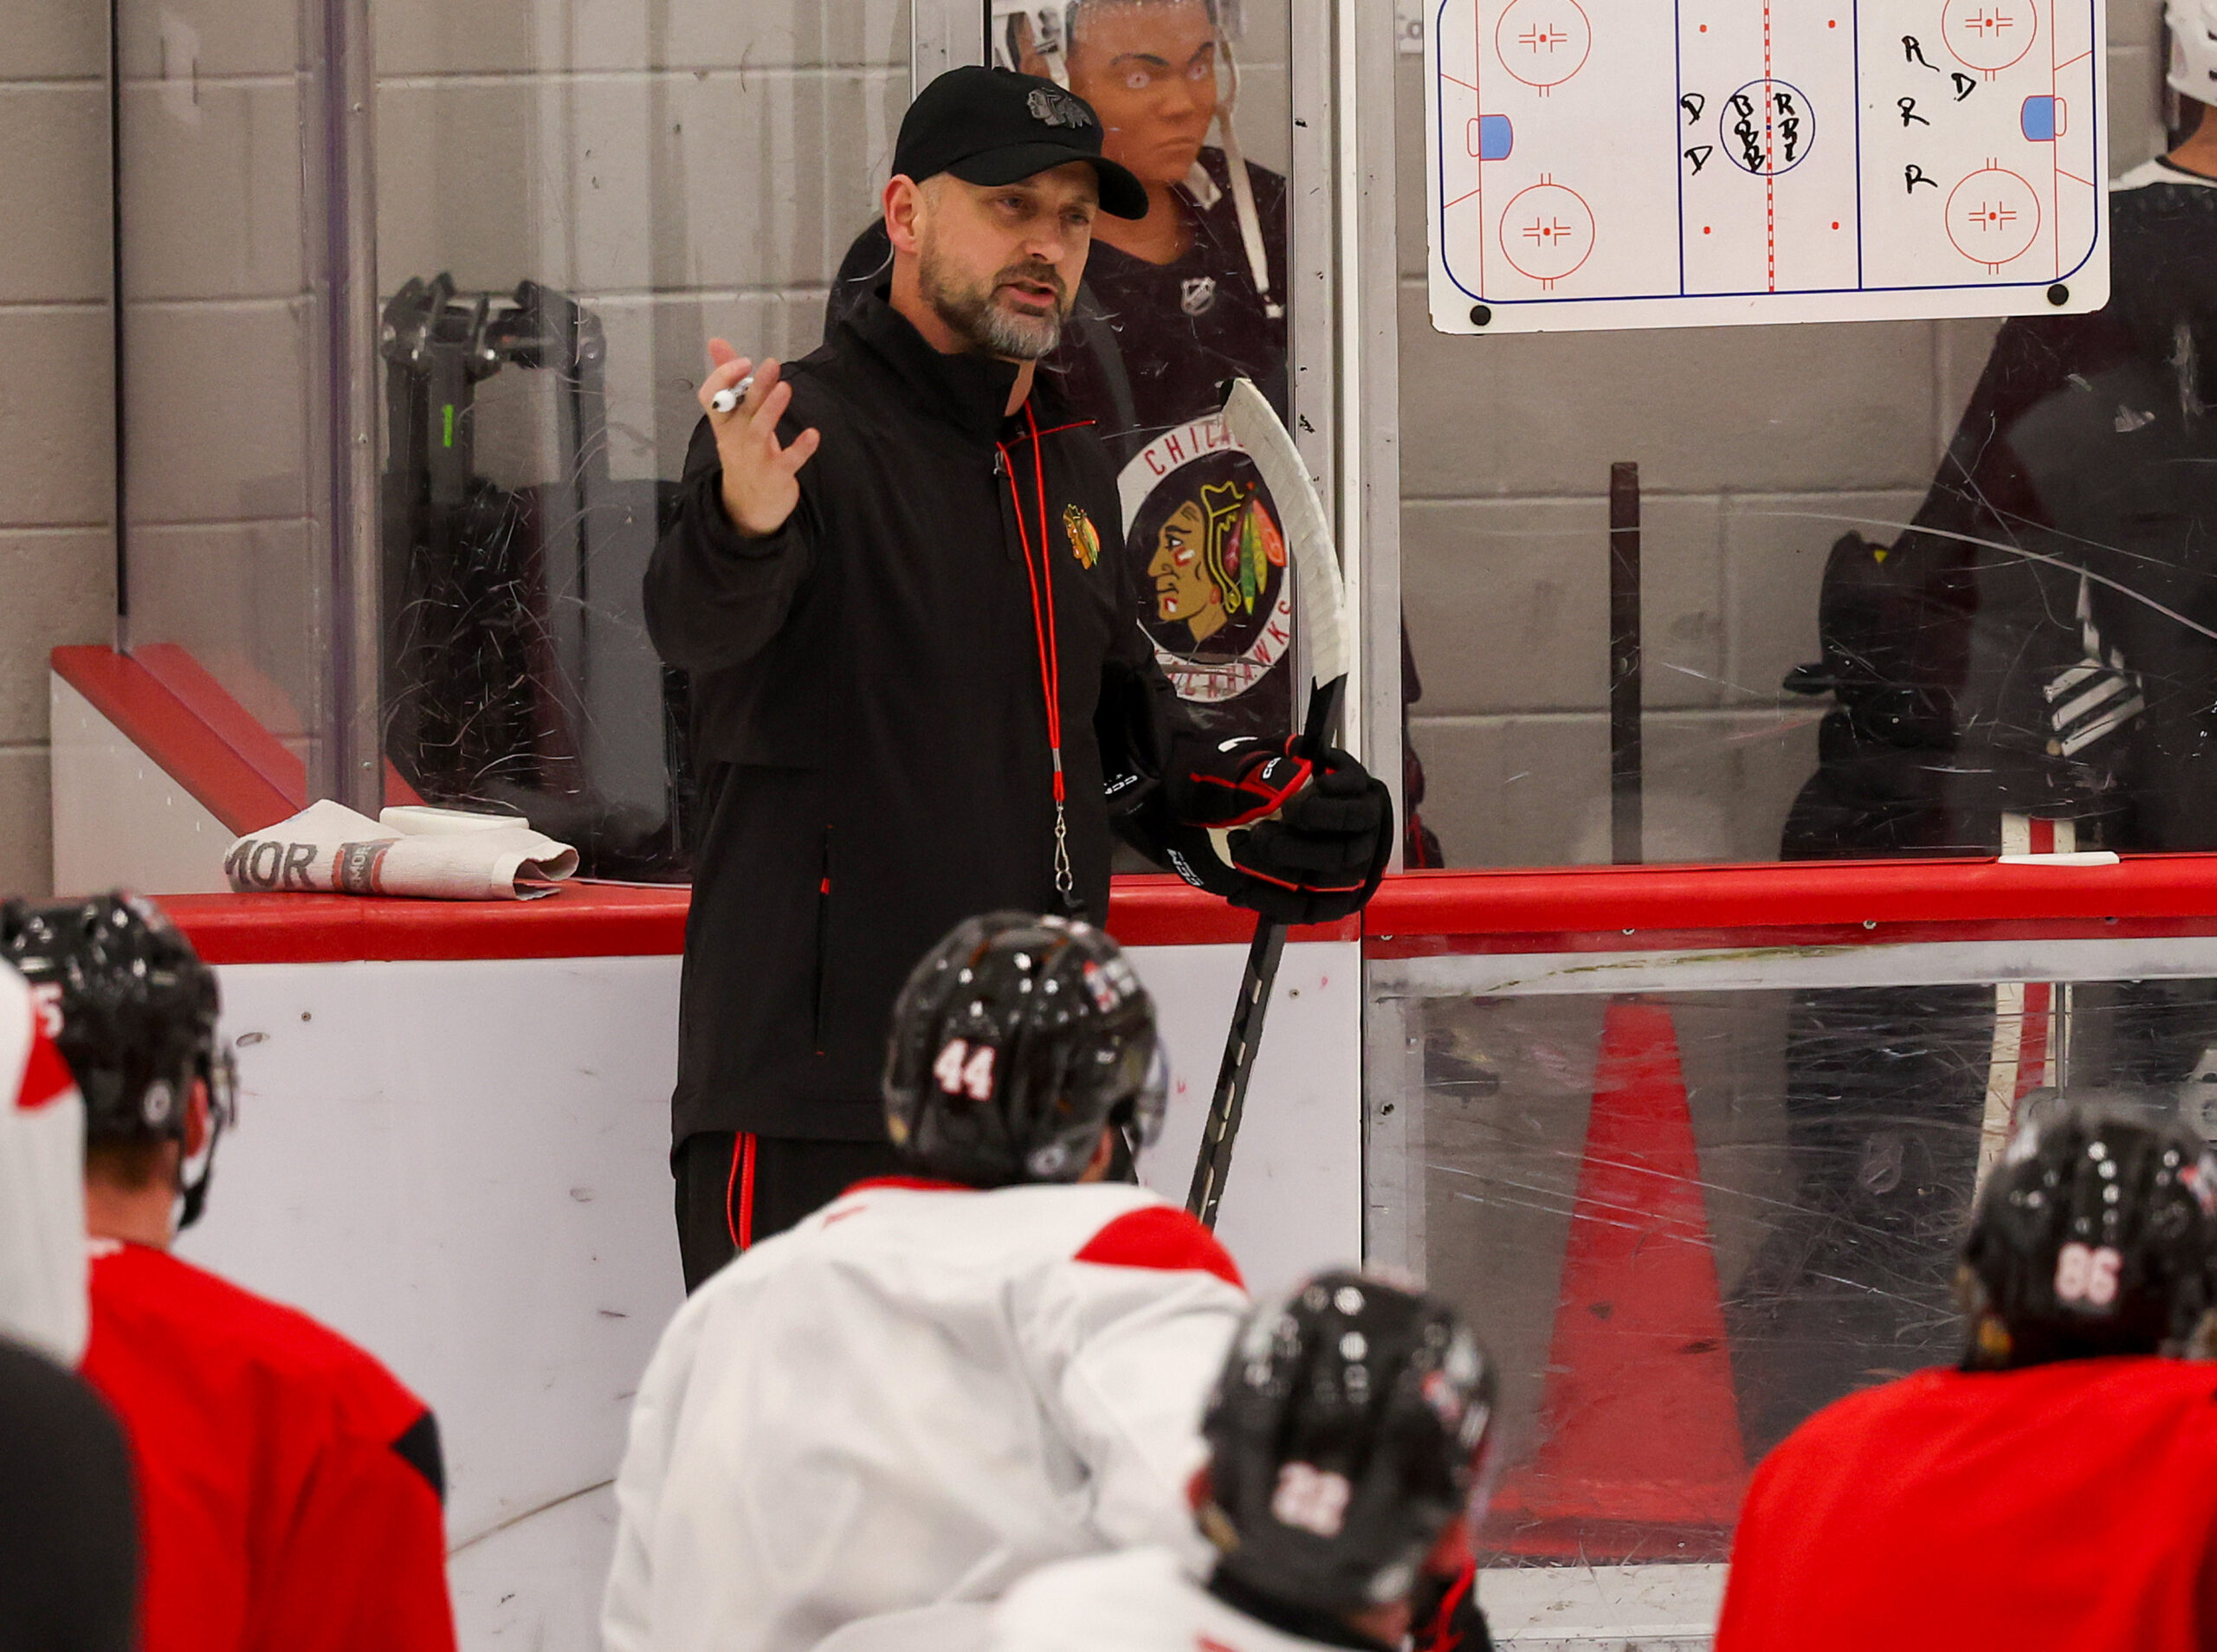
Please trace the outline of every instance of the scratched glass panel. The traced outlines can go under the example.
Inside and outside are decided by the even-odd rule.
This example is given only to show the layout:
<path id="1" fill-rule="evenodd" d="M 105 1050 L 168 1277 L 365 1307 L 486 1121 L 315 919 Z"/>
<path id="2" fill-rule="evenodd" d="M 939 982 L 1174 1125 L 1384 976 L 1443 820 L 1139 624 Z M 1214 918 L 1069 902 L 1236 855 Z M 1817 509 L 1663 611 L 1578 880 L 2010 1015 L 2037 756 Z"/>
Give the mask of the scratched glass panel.
<path id="1" fill-rule="evenodd" d="M 1291 731 L 1296 623 L 1276 500 L 1215 423 L 1230 379 L 1246 377 L 1289 419 L 1289 339 L 1292 317 L 1289 193 L 1291 138 L 1289 0 L 1244 0 L 1212 5 L 992 0 L 990 48 L 997 65 L 1060 78 L 1096 107 L 1104 125 L 1104 152 L 1140 176 L 1159 203 L 1137 224 L 1100 219 L 1065 339 L 1045 365 L 1080 416 L 1093 420 L 1118 471 L 1128 544 L 1141 605 L 1134 616 L 1190 711 L 1212 732 L 1283 737 Z M 882 229 L 850 253 L 849 278 L 865 285 L 885 262 Z"/>
<path id="2" fill-rule="evenodd" d="M 1371 1255 L 1415 1270 L 1469 1313 L 1503 1365 L 1506 1456 L 1484 1535 L 1490 1565 L 1503 1567 L 1713 1563 L 1724 1558 L 1749 1467 L 1813 1410 L 1850 1392 L 1961 1355 L 1953 1275 L 1979 1165 L 2028 1098 L 2058 1085 L 2187 1120 L 2217 1138 L 2217 980 L 2189 979 L 1483 997 L 1455 991 L 1455 978 L 1503 979 L 1480 958 L 1372 964 Z"/>
<path id="3" fill-rule="evenodd" d="M 385 752 L 403 778 L 429 799 L 514 808 L 581 850 L 588 874 L 655 880 L 684 876 L 689 791 L 684 680 L 660 667 L 644 630 L 639 585 L 699 413 L 693 397 L 713 335 L 759 358 L 804 355 L 821 337 L 829 285 L 855 226 L 872 211 L 909 90 L 910 20 L 905 0 L 829 7 L 789 0 L 494 3 L 381 0 L 375 11 L 378 86 L 378 236 L 385 401 L 383 519 Z"/>
<path id="4" fill-rule="evenodd" d="M 204 0 L 126 0 L 116 11 L 121 79 L 118 158 L 124 378 L 129 388 L 115 436 L 127 485 L 121 590 L 125 636 L 140 665 L 221 726 L 225 701 L 244 707 L 270 737 L 245 756 L 259 765 L 301 773 L 308 743 L 323 723 L 328 603 L 311 548 L 308 368 L 310 291 L 302 246 L 301 127 L 304 87 L 294 0 L 219 6 Z M 104 344 L 78 362 L 87 377 L 104 371 Z M 105 323 L 87 315 L 87 346 Z"/>
<path id="5" fill-rule="evenodd" d="M 2197 139 L 2202 106 L 2163 93 L 2164 38 L 2154 0 L 2109 5 L 2109 62 L 2112 300 L 2097 315 L 2047 313 L 2046 288 L 2026 288 L 2035 314 L 1995 321 L 1934 320 L 1505 337 L 1441 337 L 1418 302 L 1402 308 L 1403 597 L 1423 697 L 1412 704 L 1413 744 L 1429 771 L 1425 813 L 1452 866 L 1756 860 L 1992 852 L 2021 816 L 2063 823 L 2081 849 L 2203 849 L 2217 845 L 2209 752 L 2217 738 L 2217 129 Z M 1929 34 L 1883 68 L 1907 153 L 1990 90 L 1967 66 L 1983 48 Z M 2010 199 L 1963 197 L 1949 227 L 1963 253 L 2027 228 Z M 1611 486 L 1615 465 L 1637 470 L 1638 573 L 1613 581 Z M 1399 184 L 1411 205 L 1423 198 L 1423 134 L 1410 122 L 1401 135 Z M 1964 29 L 2000 29 L 2032 19 L 2032 5 L 1959 9 Z M 2021 111 L 2024 145 L 2052 143 L 2059 106 L 2035 97 Z M 1403 271 L 1421 271 L 1425 225 L 1413 210 L 1402 216 Z M 1535 0 L 1528 48 L 1554 50 L 1544 19 L 1575 10 Z M 1903 187 L 1919 200 L 1942 196 L 1935 166 L 1907 166 Z M 1420 70 L 1405 58 L 1402 103 L 1421 90 Z M 1724 165 L 1696 145 L 1688 166 Z"/>

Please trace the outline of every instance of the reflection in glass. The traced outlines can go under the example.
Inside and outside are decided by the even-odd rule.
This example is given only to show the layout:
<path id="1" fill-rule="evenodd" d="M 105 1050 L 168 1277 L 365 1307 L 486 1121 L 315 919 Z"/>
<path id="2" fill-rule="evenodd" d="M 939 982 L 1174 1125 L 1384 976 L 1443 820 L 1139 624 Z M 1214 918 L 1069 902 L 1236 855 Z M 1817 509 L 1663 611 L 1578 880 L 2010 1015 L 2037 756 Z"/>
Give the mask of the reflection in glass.
<path id="1" fill-rule="evenodd" d="M 515 810 L 580 850 L 586 874 L 628 880 L 682 878 L 692 825 L 685 680 L 659 666 L 644 632 L 640 583 L 699 413 L 693 397 L 711 334 L 742 339 L 757 355 L 805 353 L 846 232 L 876 196 L 909 86 L 910 21 L 906 3 L 617 6 L 585 18 L 563 0 L 490 10 L 381 0 L 377 9 L 378 255 L 385 396 L 382 589 L 387 787 L 439 802 Z"/>
<path id="2" fill-rule="evenodd" d="M 2114 297 L 2087 317 L 2016 317 L 2004 325 L 1914 527 L 1889 544 L 1852 532 L 1832 548 L 1819 603 L 1822 661 L 1797 671 L 1788 686 L 1834 700 L 1820 735 L 1820 764 L 1787 820 L 1781 849 L 1790 858 L 2000 849 L 2005 814 L 2071 822 L 2081 849 L 2209 849 L 2217 842 L 2217 443 L 2212 352 L 2217 347 L 2217 132 L 2121 177 L 2111 191 Z"/>

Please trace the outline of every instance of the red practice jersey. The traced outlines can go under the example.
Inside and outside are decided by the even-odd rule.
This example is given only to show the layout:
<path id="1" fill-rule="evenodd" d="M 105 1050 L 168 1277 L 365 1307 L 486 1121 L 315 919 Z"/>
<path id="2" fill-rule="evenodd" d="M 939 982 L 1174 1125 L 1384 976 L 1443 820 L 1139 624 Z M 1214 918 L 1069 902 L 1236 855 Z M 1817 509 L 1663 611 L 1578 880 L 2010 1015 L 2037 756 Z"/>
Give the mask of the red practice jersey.
<path id="1" fill-rule="evenodd" d="M 138 1481 L 143 1530 L 144 1652 L 450 1652 L 456 1644 L 445 1579 L 440 1457 L 432 1414 L 372 1357 L 304 1315 L 249 1294 L 157 1249 L 99 1242 L 90 1272 L 92 1331 L 81 1371 L 115 1410 L 126 1430 Z"/>
<path id="2" fill-rule="evenodd" d="M 1936 1370 L 1848 1397 L 1818 1413 L 1776 1449 L 1755 1474 L 1735 1540 L 1716 1652 L 1857 1652 L 1975 1648 L 2181 1652 L 2217 1645 L 2217 1365 L 2152 1357 L 2065 1361 L 1994 1374 Z"/>
<path id="3" fill-rule="evenodd" d="M 81 1357 L 87 1328 L 83 1185 L 84 1112 L 72 1074 L 49 1040 L 60 1016 L 49 988 L 34 994 L 12 966 L 0 962 L 0 1337 L 23 1343 L 69 1366 Z"/>

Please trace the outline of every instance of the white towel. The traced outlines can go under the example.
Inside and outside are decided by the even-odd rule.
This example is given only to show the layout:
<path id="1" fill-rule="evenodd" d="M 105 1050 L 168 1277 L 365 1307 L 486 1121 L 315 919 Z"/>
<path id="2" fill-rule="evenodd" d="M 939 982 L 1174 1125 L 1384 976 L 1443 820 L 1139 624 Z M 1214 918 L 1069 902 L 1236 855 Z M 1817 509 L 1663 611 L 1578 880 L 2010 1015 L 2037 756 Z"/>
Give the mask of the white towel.
<path id="1" fill-rule="evenodd" d="M 484 824 L 482 816 L 462 829 L 400 830 L 325 799 L 285 821 L 235 841 L 223 863 L 232 890 L 242 893 L 289 891 L 465 900 L 535 899 L 554 893 L 554 884 L 574 874 L 578 859 L 576 850 L 530 829 L 527 823 Z"/>

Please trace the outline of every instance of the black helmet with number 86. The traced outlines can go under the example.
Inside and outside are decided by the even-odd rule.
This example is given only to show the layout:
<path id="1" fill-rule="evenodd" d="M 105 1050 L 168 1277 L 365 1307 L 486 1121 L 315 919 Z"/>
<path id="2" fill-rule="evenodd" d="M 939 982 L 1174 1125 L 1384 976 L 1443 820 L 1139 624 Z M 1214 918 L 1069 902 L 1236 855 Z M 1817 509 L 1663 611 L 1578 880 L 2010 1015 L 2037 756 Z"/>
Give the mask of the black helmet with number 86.
<path id="1" fill-rule="evenodd" d="M 1989 1370 L 2102 1355 L 2185 1352 L 2208 1340 L 2217 1305 L 2217 1162 L 2199 1136 L 2173 1117 L 2059 1096 L 2033 1105 L 1982 1191 L 1965 1249 L 1962 1283 L 1971 1321 L 1967 1366 Z"/>
<path id="2" fill-rule="evenodd" d="M 919 1170 L 976 1186 L 1076 1181 L 1090 1164 L 1106 1126 L 1121 1127 L 1139 1145 L 1152 1141 L 1161 1120 L 1167 1083 L 1152 1003 L 1114 940 L 1089 925 L 1005 911 L 966 920 L 915 967 L 895 1004 L 883 1086 L 890 1139 L 904 1158 Z"/>

